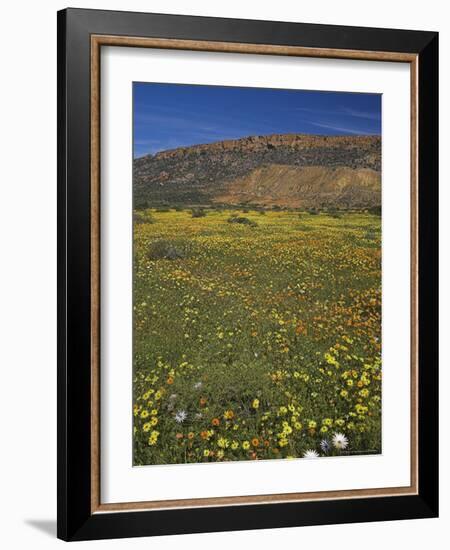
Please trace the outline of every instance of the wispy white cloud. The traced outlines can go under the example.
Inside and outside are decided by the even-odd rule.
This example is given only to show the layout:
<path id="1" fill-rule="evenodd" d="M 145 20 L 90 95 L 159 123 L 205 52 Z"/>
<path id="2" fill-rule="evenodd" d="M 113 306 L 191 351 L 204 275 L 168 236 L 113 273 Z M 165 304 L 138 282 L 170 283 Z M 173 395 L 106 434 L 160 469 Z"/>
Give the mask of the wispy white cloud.
<path id="1" fill-rule="evenodd" d="M 333 124 L 329 124 L 314 122 L 310 122 L 312 125 L 323 128 L 336 131 L 348 133 L 356 135 L 375 135 L 372 133 L 349 127 L 338 126 Z"/>
<path id="2" fill-rule="evenodd" d="M 376 120 L 376 121 L 380 120 L 380 113 L 369 112 L 365 111 L 360 111 L 355 109 L 349 108 L 342 108 L 343 112 L 353 117 L 366 119 L 371 120 Z"/>
<path id="3" fill-rule="evenodd" d="M 330 109 L 314 107 L 298 107 L 293 110 L 309 114 L 320 115 L 325 115 L 342 116 L 342 115 L 376 121 L 380 120 L 381 112 L 376 112 L 364 111 L 346 107 L 340 107 L 336 109 Z"/>
<path id="4" fill-rule="evenodd" d="M 319 114 L 331 114 L 336 115 L 338 111 L 335 108 L 334 110 L 315 107 L 296 107 L 292 109 L 291 108 L 287 109 L 290 110 L 297 111 L 316 115 Z"/>

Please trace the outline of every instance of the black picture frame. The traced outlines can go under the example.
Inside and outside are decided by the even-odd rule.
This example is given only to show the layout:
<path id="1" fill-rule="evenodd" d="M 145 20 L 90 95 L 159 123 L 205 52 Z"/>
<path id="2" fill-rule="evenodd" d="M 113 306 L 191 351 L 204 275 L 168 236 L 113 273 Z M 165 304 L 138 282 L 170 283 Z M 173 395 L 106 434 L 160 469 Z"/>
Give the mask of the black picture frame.
<path id="1" fill-rule="evenodd" d="M 438 33 L 430 32 L 229 19 L 78 9 L 68 9 L 58 12 L 58 446 L 58 537 L 64 540 L 79 540 L 314 525 L 437 517 L 438 513 Z M 417 495 L 226 506 L 104 513 L 91 512 L 91 355 L 90 311 L 91 307 L 90 194 L 90 58 L 91 38 L 93 34 L 308 47 L 361 51 L 404 52 L 418 55 L 418 324 L 419 348 L 418 405 L 418 458 L 419 488 Z"/>

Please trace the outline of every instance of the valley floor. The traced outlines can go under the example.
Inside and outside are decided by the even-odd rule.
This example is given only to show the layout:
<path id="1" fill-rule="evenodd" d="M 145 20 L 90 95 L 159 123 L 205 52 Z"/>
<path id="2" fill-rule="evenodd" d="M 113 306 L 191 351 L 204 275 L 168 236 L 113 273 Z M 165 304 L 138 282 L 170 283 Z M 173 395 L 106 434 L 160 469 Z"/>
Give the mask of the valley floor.
<path id="1" fill-rule="evenodd" d="M 188 209 L 181 211 L 148 211 L 137 213 L 134 238 L 134 465 L 319 456 L 381 452 L 381 217 L 365 213 L 313 214 L 290 211 L 247 212 L 207 210 L 205 216 L 195 218 Z M 240 217 L 248 222 L 230 223 Z"/>

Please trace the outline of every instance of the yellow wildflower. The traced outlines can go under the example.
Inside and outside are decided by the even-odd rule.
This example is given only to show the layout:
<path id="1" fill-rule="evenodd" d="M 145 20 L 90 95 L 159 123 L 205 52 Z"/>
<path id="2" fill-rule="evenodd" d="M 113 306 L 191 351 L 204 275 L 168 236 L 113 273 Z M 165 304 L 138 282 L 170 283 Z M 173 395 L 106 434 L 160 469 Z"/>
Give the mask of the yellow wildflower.
<path id="1" fill-rule="evenodd" d="M 152 446 L 153 445 L 155 445 L 158 439 L 159 433 L 158 431 L 153 431 L 150 436 L 148 440 L 148 444 Z"/>

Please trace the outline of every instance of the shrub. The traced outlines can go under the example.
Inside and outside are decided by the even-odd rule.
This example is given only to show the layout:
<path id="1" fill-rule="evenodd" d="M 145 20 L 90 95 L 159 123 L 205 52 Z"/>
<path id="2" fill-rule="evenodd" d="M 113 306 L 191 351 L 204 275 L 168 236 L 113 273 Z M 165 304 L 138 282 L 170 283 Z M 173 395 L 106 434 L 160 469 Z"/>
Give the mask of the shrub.
<path id="1" fill-rule="evenodd" d="M 205 217 L 206 215 L 206 213 L 204 209 L 202 208 L 195 208 L 197 209 L 192 209 L 192 217 L 194 218 L 198 218 Z"/>
<path id="2" fill-rule="evenodd" d="M 231 216 L 228 220 L 227 219 L 228 223 L 235 223 L 240 224 L 247 225 L 251 227 L 257 227 L 257 223 L 254 221 L 249 219 L 249 218 L 237 216 Z"/>
<path id="3" fill-rule="evenodd" d="M 372 229 L 368 229 L 365 234 L 364 237 L 365 240 L 367 240 L 371 241 L 376 240 L 378 235 L 377 235 L 376 231 Z"/>
<path id="4" fill-rule="evenodd" d="M 151 244 L 148 251 L 148 258 L 151 260 L 158 260 L 162 259 L 169 260 L 185 259 L 187 256 L 187 252 L 186 248 L 178 244 L 165 240 L 159 240 L 152 243 Z"/>
<path id="5" fill-rule="evenodd" d="M 149 224 L 153 224 L 155 221 L 151 213 L 143 211 L 135 211 L 133 214 L 133 223 L 136 224 L 142 224 L 146 223 Z"/>
<path id="6" fill-rule="evenodd" d="M 297 227 L 298 230 L 305 232 L 309 232 L 314 231 L 314 226 L 302 223 L 299 223 Z"/>
<path id="7" fill-rule="evenodd" d="M 164 207 L 159 207 L 155 209 L 156 212 L 161 213 L 165 213 L 170 212 L 170 208 Z"/>
<path id="8" fill-rule="evenodd" d="M 376 215 L 381 216 L 382 212 L 382 207 L 380 206 L 373 206 L 368 209 L 369 214 L 370 213 Z"/>
<path id="9" fill-rule="evenodd" d="M 342 217 L 342 214 L 335 210 L 330 210 L 328 213 L 328 214 L 330 217 L 338 219 Z"/>

